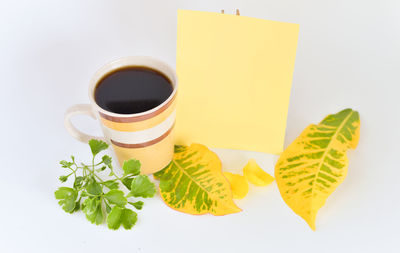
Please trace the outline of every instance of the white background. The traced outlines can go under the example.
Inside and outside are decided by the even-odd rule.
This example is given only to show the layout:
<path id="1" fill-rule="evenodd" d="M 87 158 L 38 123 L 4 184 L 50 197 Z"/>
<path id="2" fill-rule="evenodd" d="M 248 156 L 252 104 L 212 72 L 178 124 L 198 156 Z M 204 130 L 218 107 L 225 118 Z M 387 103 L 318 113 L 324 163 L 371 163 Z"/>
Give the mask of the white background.
<path id="1" fill-rule="evenodd" d="M 399 94 L 400 76 L 400 1 L 340 0 L 332 1 L 310 0 L 263 0 L 141 1 L 87 1 L 79 0 L 57 1 L 2 1 L 0 5 L 0 99 L 1 120 L 0 227 L 0 252 L 112 252 L 211 252 L 400 252 L 398 244 L 400 224 L 400 148 Z M 63 212 L 54 198 L 54 191 L 60 184 L 57 179 L 63 172 L 57 162 L 74 153 L 78 159 L 87 160 L 90 152 L 87 146 L 70 137 L 63 126 L 63 113 L 71 104 L 88 102 L 87 87 L 91 75 L 106 62 L 127 55 L 152 55 L 175 66 L 176 40 L 176 14 L 178 8 L 219 12 L 223 8 L 230 14 L 238 7 L 242 15 L 300 24 L 300 34 L 287 124 L 286 147 L 310 123 L 317 123 L 327 114 L 349 107 L 358 110 L 361 116 L 361 138 L 357 150 L 349 152 L 350 164 L 347 178 L 331 196 L 317 217 L 317 232 L 312 232 L 304 221 L 290 210 L 281 199 L 276 184 L 263 188 L 251 187 L 248 197 L 236 203 L 243 209 L 242 213 L 221 217 L 205 216 L 191 216 L 174 211 L 163 204 L 159 196 L 145 202 L 144 209 L 139 212 L 139 221 L 132 231 L 110 231 L 104 226 L 91 225 L 81 214 L 70 215 Z M 255 157 L 268 173 L 273 173 L 273 157 L 264 154 L 218 150 L 226 170 L 239 171 L 249 158 Z M 82 116 L 75 121 L 83 130 L 99 133 L 98 123 Z"/>

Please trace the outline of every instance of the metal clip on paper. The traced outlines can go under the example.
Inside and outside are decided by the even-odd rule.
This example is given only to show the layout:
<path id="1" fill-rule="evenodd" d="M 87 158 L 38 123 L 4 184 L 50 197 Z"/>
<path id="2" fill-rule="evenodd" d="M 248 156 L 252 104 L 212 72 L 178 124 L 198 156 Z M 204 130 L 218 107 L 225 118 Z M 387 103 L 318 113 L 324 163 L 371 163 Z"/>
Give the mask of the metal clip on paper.
<path id="1" fill-rule="evenodd" d="M 240 16 L 240 14 L 239 9 L 236 9 L 236 15 Z M 223 15 L 225 13 L 223 9 L 222 8 L 221 12 Z"/>

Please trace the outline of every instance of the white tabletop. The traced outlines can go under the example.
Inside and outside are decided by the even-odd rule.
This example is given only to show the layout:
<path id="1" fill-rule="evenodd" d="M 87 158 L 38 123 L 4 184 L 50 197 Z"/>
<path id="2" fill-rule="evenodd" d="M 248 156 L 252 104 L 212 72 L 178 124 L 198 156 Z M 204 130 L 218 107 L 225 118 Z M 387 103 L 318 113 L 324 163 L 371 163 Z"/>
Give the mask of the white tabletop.
<path id="1" fill-rule="evenodd" d="M 0 252 L 112 252 L 188 252 L 340 252 L 398 252 L 398 241 L 400 233 L 400 164 L 399 160 L 400 122 L 399 118 L 400 68 L 400 1 L 339 0 L 335 1 L 305 0 L 269 0 L 137 1 L 80 1 L 76 0 L 62 1 L 6 1 L 0 3 L 0 96 L 2 144 L 0 148 L 1 159 L 0 190 Z M 81 160 L 90 159 L 88 147 L 70 137 L 63 127 L 63 113 L 70 105 L 88 102 L 87 87 L 90 78 L 97 68 L 109 61 L 126 55 L 150 55 L 175 65 L 176 41 L 176 14 L 178 8 L 185 9 L 232 12 L 238 7 L 242 15 L 300 24 L 300 34 L 287 124 L 286 147 L 310 123 L 317 123 L 326 115 L 348 107 L 358 110 L 361 116 L 361 136 L 358 148 L 349 152 L 350 164 L 347 177 L 319 212 L 317 219 L 317 231 L 313 232 L 302 219 L 293 213 L 280 197 L 276 184 L 263 188 L 251 187 L 249 195 L 236 203 L 244 210 L 240 213 L 221 217 L 207 216 L 193 216 L 177 212 L 167 207 L 158 196 L 146 201 L 136 226 L 130 231 L 110 231 L 104 226 L 95 226 L 86 221 L 82 214 L 69 215 L 62 211 L 54 198 L 54 191 L 60 184 L 57 179 L 63 172 L 57 162 L 74 154 Z M 239 171 L 249 158 L 254 158 L 272 175 L 274 157 L 266 154 L 235 151 L 217 150 L 227 170 Z M 82 116 L 76 120 L 78 126 L 88 132 L 100 133 L 98 123 Z"/>

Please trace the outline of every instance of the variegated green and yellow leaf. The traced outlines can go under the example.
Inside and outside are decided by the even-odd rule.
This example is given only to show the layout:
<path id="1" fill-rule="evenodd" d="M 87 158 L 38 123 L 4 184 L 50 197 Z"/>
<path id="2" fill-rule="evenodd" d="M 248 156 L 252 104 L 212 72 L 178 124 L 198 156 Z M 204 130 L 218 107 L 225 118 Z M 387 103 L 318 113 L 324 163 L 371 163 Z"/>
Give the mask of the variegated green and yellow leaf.
<path id="1" fill-rule="evenodd" d="M 193 144 L 188 147 L 184 146 L 176 146 L 173 161 L 165 168 L 161 171 L 154 174 L 155 178 L 160 179 L 160 193 L 165 203 L 175 210 L 191 214 L 202 214 L 209 213 L 215 215 L 224 215 L 238 212 L 242 210 L 236 206 L 232 198 L 232 194 L 229 183 L 223 175 L 221 162 L 216 154 L 203 145 L 199 144 Z"/>
<path id="2" fill-rule="evenodd" d="M 360 123 L 358 112 L 351 109 L 347 109 L 334 114 L 329 115 L 317 125 L 312 124 L 305 129 L 301 134 L 283 153 L 280 157 L 275 167 L 275 177 L 281 194 L 284 200 L 292 210 L 303 218 L 314 231 L 315 229 L 315 221 L 318 210 L 324 205 L 326 200 L 330 195 L 344 179 L 346 177 L 348 165 L 348 159 L 346 153 L 348 149 L 355 149 L 358 143 Z"/>

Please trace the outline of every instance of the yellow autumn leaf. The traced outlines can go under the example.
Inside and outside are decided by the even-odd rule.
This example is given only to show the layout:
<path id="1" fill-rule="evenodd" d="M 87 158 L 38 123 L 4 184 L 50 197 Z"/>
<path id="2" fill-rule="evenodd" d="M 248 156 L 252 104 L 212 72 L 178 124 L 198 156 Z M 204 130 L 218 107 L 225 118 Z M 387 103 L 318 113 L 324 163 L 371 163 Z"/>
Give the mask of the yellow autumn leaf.
<path id="1" fill-rule="evenodd" d="M 202 214 L 209 213 L 215 215 L 224 215 L 239 212 L 242 210 L 233 203 L 231 188 L 227 180 L 223 175 L 221 162 L 216 154 L 203 145 L 199 144 L 193 144 L 189 146 L 176 146 L 174 156 L 172 162 L 164 169 L 154 174 L 155 178 L 160 180 L 159 188 L 162 199 L 168 206 L 178 211 L 190 214 Z"/>
<path id="2" fill-rule="evenodd" d="M 283 153 L 280 157 L 275 167 L 275 175 L 280 192 L 284 200 L 293 211 L 304 219 L 314 231 L 315 229 L 315 221 L 318 210 L 324 205 L 326 200 L 330 195 L 344 179 L 346 177 L 348 165 L 347 150 L 356 148 L 359 138 L 360 121 L 358 112 L 351 109 L 347 109 L 334 114 L 329 115 L 317 125 L 312 124 L 305 129 L 301 134 Z"/>
<path id="3" fill-rule="evenodd" d="M 228 180 L 230 184 L 234 199 L 240 199 L 244 198 L 247 194 L 249 190 L 249 186 L 247 180 L 244 176 L 241 175 L 228 172 L 223 172 L 224 175 Z"/>
<path id="4" fill-rule="evenodd" d="M 254 185 L 259 186 L 265 186 L 273 182 L 274 178 L 266 172 L 259 167 L 259 166 L 254 159 L 250 159 L 246 165 L 243 169 L 243 173 L 247 180 Z"/>

